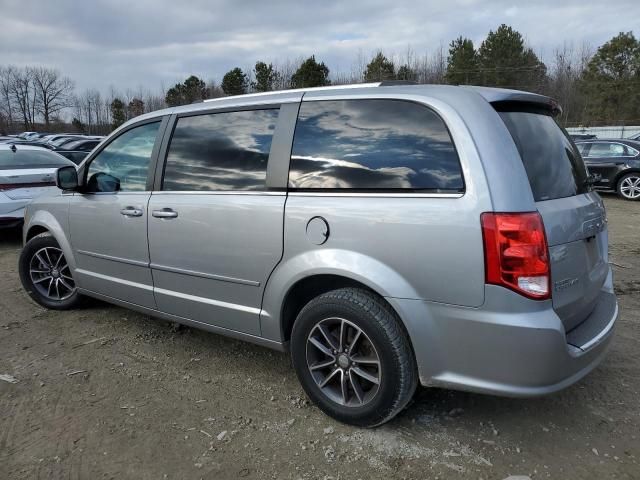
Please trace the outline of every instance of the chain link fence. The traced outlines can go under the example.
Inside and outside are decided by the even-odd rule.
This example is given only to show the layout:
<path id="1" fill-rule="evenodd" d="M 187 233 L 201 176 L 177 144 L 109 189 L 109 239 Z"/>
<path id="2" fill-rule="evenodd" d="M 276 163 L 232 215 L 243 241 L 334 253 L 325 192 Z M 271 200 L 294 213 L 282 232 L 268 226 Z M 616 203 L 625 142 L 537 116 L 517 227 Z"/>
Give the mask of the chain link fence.
<path id="1" fill-rule="evenodd" d="M 634 137 L 640 135 L 640 119 L 632 124 L 634 125 L 622 123 L 616 125 L 616 122 L 612 122 L 612 124 L 600 126 L 593 126 L 571 125 L 565 127 L 569 134 L 576 135 L 594 135 L 598 138 L 613 138 L 617 139 Z"/>

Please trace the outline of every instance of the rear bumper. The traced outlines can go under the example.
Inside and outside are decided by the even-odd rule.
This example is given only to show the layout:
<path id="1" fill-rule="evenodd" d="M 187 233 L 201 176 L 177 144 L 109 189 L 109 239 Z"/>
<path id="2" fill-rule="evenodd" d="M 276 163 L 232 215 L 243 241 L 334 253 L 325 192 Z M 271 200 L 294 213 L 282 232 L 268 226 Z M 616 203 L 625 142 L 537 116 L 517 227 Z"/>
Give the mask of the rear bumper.
<path id="1" fill-rule="evenodd" d="M 517 397 L 537 396 L 552 393 L 567 387 L 581 379 L 598 365 L 605 355 L 613 335 L 618 314 L 617 302 L 612 288 L 610 272 L 595 309 L 580 325 L 567 334 L 561 321 L 552 308 L 550 301 L 533 302 L 501 287 L 487 286 L 485 305 L 477 309 L 435 304 L 412 300 L 389 299 L 405 322 L 413 343 L 422 385 L 443 386 L 448 388 Z"/>

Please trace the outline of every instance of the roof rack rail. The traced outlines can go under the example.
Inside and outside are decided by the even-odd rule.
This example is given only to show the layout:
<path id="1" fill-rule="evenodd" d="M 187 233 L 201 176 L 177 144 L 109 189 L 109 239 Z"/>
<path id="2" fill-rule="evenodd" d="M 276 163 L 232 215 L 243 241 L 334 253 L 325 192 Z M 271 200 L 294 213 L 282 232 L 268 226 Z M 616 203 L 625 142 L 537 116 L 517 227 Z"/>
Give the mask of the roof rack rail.
<path id="1" fill-rule="evenodd" d="M 388 86 L 412 85 L 419 85 L 419 83 L 415 81 L 405 80 L 388 80 L 380 82 L 379 86 L 383 87 Z"/>
<path id="2" fill-rule="evenodd" d="M 238 97 L 246 98 L 255 97 L 266 96 L 274 94 L 281 94 L 301 92 L 305 93 L 308 92 L 328 90 L 354 89 L 359 88 L 366 88 L 377 87 L 383 85 L 379 82 L 374 82 L 372 83 L 351 84 L 343 85 L 335 85 L 319 87 L 312 87 L 295 89 L 277 90 L 239 95 Z M 204 99 L 203 102 L 213 102 L 231 98 L 234 96 L 227 97 L 221 97 L 209 99 Z"/>

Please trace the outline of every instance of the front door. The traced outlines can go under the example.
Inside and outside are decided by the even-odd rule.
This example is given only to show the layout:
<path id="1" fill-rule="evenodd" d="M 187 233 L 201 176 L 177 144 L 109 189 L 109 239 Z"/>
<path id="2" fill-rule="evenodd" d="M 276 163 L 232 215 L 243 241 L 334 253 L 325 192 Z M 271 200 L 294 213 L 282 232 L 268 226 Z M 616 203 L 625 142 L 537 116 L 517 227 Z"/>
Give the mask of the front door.
<path id="1" fill-rule="evenodd" d="M 155 308 L 152 279 L 150 269 L 147 236 L 147 209 L 150 196 L 152 162 L 161 122 L 155 121 L 130 128 L 114 139 L 84 167 L 85 192 L 74 194 L 70 202 L 69 221 L 71 243 L 77 267 L 73 276 L 80 288 L 145 307 Z"/>
<path id="2" fill-rule="evenodd" d="M 283 245 L 283 219 L 285 192 L 268 192 L 265 182 L 271 144 L 278 115 L 278 108 L 265 108 L 232 112 L 210 113 L 179 117 L 167 150 L 165 170 L 161 190 L 152 193 L 149 205 L 149 250 L 157 307 L 161 311 L 200 322 L 259 336 L 259 318 L 263 289 L 269 275 L 281 258 Z"/>

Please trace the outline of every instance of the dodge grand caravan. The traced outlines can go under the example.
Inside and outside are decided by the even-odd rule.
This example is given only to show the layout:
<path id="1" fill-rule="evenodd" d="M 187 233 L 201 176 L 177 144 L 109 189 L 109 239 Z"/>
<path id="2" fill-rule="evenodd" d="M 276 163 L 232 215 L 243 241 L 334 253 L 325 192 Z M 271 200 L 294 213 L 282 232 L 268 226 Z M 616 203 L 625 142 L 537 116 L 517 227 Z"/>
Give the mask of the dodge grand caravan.
<path id="1" fill-rule="evenodd" d="M 325 413 L 341 421 L 360 426 L 376 426 L 392 418 L 407 405 L 418 384 L 521 397 L 550 393 L 571 385 L 592 370 L 603 357 L 611 339 L 618 312 L 607 255 L 607 217 L 575 145 L 553 119 L 560 107 L 548 97 L 516 91 L 473 87 L 369 84 L 356 86 L 287 91 L 218 99 L 142 115 L 121 126 L 78 166 L 58 169 L 59 195 L 35 200 L 26 211 L 20 273 L 25 290 L 40 304 L 53 309 L 71 309 L 85 297 L 94 297 L 162 318 L 290 352 L 295 370 L 306 393 Z"/>

